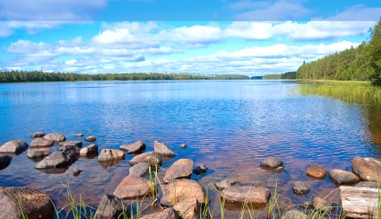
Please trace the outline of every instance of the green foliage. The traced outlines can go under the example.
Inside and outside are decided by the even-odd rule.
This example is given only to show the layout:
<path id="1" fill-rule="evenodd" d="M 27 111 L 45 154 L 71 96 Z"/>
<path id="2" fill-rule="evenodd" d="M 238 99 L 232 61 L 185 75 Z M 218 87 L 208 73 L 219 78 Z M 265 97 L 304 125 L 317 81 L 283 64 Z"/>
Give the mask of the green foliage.
<path id="1" fill-rule="evenodd" d="M 160 73 L 140 73 L 100 74 L 87 74 L 65 73 L 48 73 L 40 71 L 5 71 L 0 73 L 0 83 L 21 82 L 39 82 L 62 81 L 91 81 L 114 80 L 208 80 L 231 79 L 249 79 L 249 77 L 245 75 L 220 75 L 210 76 L 191 74 L 184 74 L 170 73 L 166 74 Z"/>
<path id="2" fill-rule="evenodd" d="M 276 79 L 296 79 L 296 72 L 285 72 L 287 73 L 279 74 L 273 74 L 265 75 L 264 74 L 263 79 L 267 80 Z"/>

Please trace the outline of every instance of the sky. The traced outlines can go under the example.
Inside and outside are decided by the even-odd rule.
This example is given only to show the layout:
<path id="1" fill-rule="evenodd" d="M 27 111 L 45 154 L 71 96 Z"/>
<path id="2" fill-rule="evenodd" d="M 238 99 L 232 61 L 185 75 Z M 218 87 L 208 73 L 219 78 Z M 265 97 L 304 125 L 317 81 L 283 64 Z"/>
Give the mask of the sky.
<path id="1" fill-rule="evenodd" d="M 334 1 L 316 0 L 273 0 L 269 1 L 239 0 L 230 1 L 226 0 L 49 0 L 0 0 L 0 70 L 40 70 L 48 72 L 68 72 L 94 74 L 99 73 L 128 73 L 133 72 L 186 73 L 211 75 L 218 74 L 242 74 L 253 76 L 294 71 L 304 62 L 309 62 L 333 53 L 357 46 L 362 42 L 370 39 L 369 29 L 374 26 L 381 16 L 381 0 L 338 0 Z"/>

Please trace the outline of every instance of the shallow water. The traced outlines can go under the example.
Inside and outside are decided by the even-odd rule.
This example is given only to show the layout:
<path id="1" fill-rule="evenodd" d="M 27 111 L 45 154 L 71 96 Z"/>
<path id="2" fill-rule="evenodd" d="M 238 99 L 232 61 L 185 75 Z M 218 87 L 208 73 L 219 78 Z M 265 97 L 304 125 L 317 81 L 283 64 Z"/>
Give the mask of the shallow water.
<path id="1" fill-rule="evenodd" d="M 180 158 L 190 158 L 196 163 L 204 163 L 210 168 L 205 176 L 191 176 L 204 186 L 228 177 L 236 177 L 243 183 L 266 186 L 271 189 L 278 182 L 281 207 L 298 204 L 314 195 L 324 195 L 335 187 L 327 177 L 322 181 L 308 178 L 304 171 L 306 166 L 313 163 L 319 163 L 328 169 L 337 168 L 351 170 L 351 160 L 356 156 L 363 156 L 381 158 L 381 106 L 350 104 L 330 98 L 314 96 L 301 96 L 290 91 L 299 84 L 292 81 L 267 81 L 245 80 L 243 81 L 143 81 L 121 82 L 85 82 L 4 84 L 0 84 L 0 144 L 15 139 L 21 139 L 30 143 L 29 134 L 38 131 L 63 133 L 71 140 L 78 140 L 71 134 L 78 133 L 97 136 L 96 144 L 101 148 L 118 148 L 122 144 L 130 143 L 140 139 L 147 144 L 147 151 L 153 150 L 153 141 L 157 139 L 164 142 L 177 153 L 176 158 L 163 164 L 163 170 Z M 12 159 L 10 166 L 0 171 L 0 186 L 19 186 L 26 185 L 48 193 L 57 201 L 65 197 L 65 189 L 61 184 L 69 184 L 75 194 L 82 193 L 87 203 L 97 205 L 103 193 L 112 193 L 116 186 L 128 173 L 130 154 L 124 162 L 105 169 L 94 159 L 79 159 L 63 174 L 47 174 L 34 169 L 35 163 L 27 158 L 25 152 Z M 259 167 L 260 160 L 269 156 L 278 156 L 285 162 L 285 172 L 278 174 L 269 172 Z M 290 189 L 296 180 L 307 181 L 312 186 L 311 191 L 307 196 L 295 196 Z M 77 177 L 72 176 L 72 170 L 77 166 L 84 171 Z M 178 146 L 184 142 L 189 147 L 183 150 Z M 211 191 L 212 198 L 217 199 L 216 192 Z M 227 215 L 236 215 L 235 211 L 227 211 Z"/>

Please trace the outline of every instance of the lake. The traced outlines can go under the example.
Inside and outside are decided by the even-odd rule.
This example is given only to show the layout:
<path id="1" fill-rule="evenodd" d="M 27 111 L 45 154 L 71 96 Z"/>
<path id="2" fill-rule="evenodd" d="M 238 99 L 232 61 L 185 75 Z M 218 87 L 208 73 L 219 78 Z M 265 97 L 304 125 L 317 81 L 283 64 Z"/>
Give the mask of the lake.
<path id="1" fill-rule="evenodd" d="M 191 176 L 204 186 L 221 180 L 227 177 L 236 177 L 241 183 L 259 185 L 271 188 L 278 184 L 280 206 L 294 205 L 310 199 L 314 195 L 327 193 L 335 187 L 328 177 L 321 181 L 309 178 L 305 174 L 305 167 L 316 162 L 329 169 L 336 168 L 351 170 L 351 161 L 356 155 L 381 159 L 381 106 L 350 104 L 332 98 L 315 96 L 303 96 L 293 91 L 299 85 L 294 81 L 266 81 L 259 80 L 225 81 L 127 81 L 0 84 L 0 145 L 10 140 L 19 139 L 31 143 L 30 134 L 39 131 L 48 133 L 57 132 L 64 133 L 69 140 L 79 140 L 72 134 L 81 133 L 98 137 L 96 143 L 101 149 L 108 148 L 119 149 L 120 145 L 142 140 L 148 145 L 146 151 L 152 151 L 154 139 L 167 144 L 178 155 L 171 161 L 163 163 L 163 171 L 179 158 L 190 158 L 196 163 L 204 163 L 209 169 L 205 176 Z M 94 159 L 79 159 L 63 174 L 48 174 L 34 169 L 35 162 L 27 158 L 25 152 L 12 159 L 12 164 L 0 171 L 0 186 L 29 186 L 47 193 L 58 203 L 65 197 L 66 191 L 62 184 L 69 184 L 74 194 L 82 193 L 87 204 L 97 205 L 103 193 L 112 193 L 121 180 L 128 175 L 130 155 L 122 162 L 113 167 L 104 168 Z M 285 171 L 278 174 L 267 171 L 259 167 L 260 160 L 270 156 L 278 156 L 283 160 Z M 306 196 L 297 196 L 292 193 L 293 181 L 309 181 L 312 191 Z M 73 176 L 72 171 L 76 166 L 84 171 L 77 177 Z M 211 191 L 211 198 L 217 198 L 215 191 Z M 179 149 L 182 143 L 187 145 L 187 149 Z M 236 212 L 228 211 L 228 215 Z"/>

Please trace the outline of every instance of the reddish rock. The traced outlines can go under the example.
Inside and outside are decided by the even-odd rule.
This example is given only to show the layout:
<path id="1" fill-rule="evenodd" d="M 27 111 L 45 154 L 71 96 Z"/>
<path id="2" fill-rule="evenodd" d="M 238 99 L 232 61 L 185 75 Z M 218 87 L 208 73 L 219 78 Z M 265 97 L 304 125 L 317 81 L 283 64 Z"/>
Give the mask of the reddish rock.
<path id="1" fill-rule="evenodd" d="M 168 168 L 165 175 L 163 179 L 164 183 L 168 183 L 174 181 L 175 179 L 189 177 L 192 173 L 193 165 L 193 161 L 188 159 L 179 159 Z"/>
<path id="2" fill-rule="evenodd" d="M 168 148 L 165 144 L 158 141 L 154 141 L 154 152 L 163 156 L 172 157 L 176 156 L 176 154 Z"/>
<path id="3" fill-rule="evenodd" d="M 149 193 L 150 189 L 150 184 L 148 180 L 144 178 L 138 177 L 132 175 L 128 175 L 130 176 L 125 177 L 117 187 L 113 194 L 119 198 L 124 199 L 134 198 L 143 196 Z"/>
<path id="4" fill-rule="evenodd" d="M 126 145 L 122 145 L 120 148 L 120 149 L 125 151 L 130 154 L 137 153 L 144 151 L 146 147 L 145 143 L 142 141 L 140 140 L 136 142 L 131 144 Z"/>
<path id="5" fill-rule="evenodd" d="M 232 186 L 224 189 L 221 193 L 221 197 L 225 199 L 225 200 L 229 202 L 248 203 L 253 205 L 254 206 L 266 206 L 268 199 L 270 195 L 270 191 L 267 189 L 262 187 L 246 186 Z"/>
<path id="6" fill-rule="evenodd" d="M 322 179 L 325 178 L 326 174 L 326 169 L 323 167 L 317 164 L 313 164 L 313 165 L 308 166 L 306 172 L 307 175 L 314 178 L 318 179 Z"/>
<path id="7" fill-rule="evenodd" d="M 352 166 L 354 173 L 356 173 L 362 180 L 367 181 L 381 181 L 381 161 L 371 158 L 369 158 L 355 157 L 352 162 Z"/>
<path id="8" fill-rule="evenodd" d="M 100 154 L 98 158 L 98 161 L 102 162 L 106 161 L 119 160 L 125 159 L 125 155 L 123 151 L 114 149 L 103 149 Z"/>

